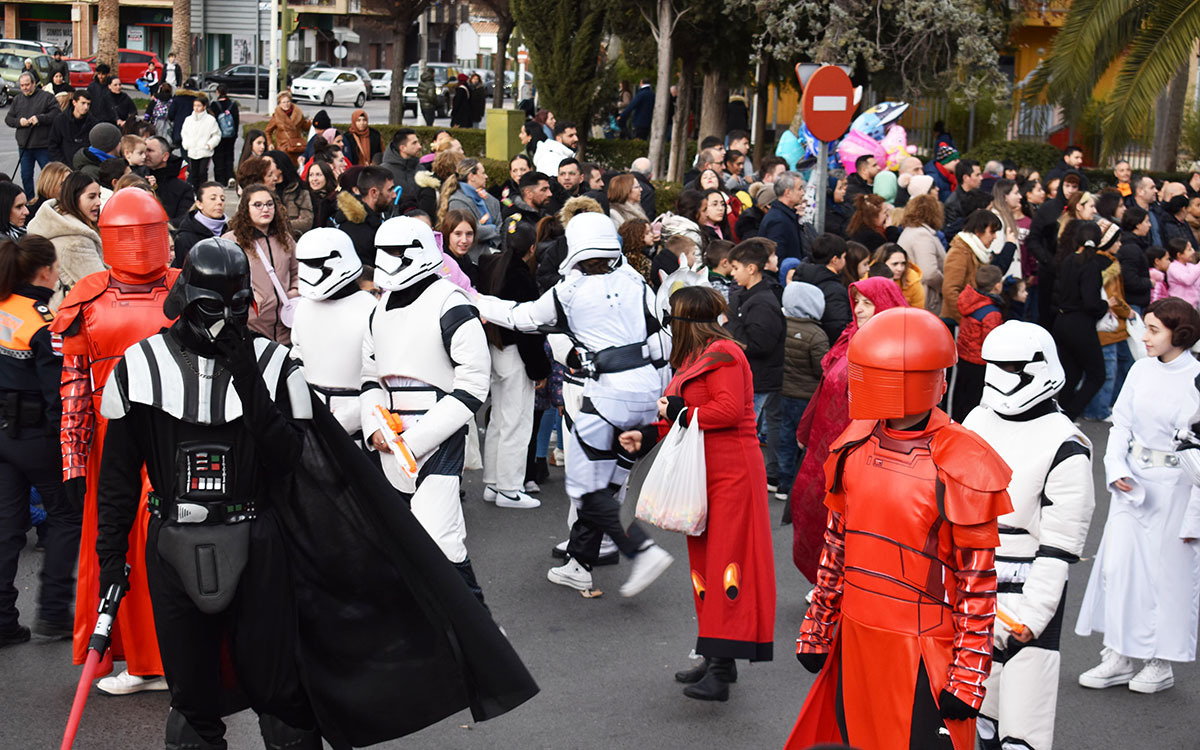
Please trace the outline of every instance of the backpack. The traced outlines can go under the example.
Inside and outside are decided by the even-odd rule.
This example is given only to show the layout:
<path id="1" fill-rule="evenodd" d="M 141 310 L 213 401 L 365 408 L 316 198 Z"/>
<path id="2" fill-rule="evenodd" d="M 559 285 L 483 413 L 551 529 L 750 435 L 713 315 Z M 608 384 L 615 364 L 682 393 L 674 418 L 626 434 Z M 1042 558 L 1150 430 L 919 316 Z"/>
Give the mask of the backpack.
<path id="1" fill-rule="evenodd" d="M 216 117 L 220 132 L 222 138 L 232 138 L 235 134 L 235 127 L 232 115 L 229 110 L 224 110 Z"/>

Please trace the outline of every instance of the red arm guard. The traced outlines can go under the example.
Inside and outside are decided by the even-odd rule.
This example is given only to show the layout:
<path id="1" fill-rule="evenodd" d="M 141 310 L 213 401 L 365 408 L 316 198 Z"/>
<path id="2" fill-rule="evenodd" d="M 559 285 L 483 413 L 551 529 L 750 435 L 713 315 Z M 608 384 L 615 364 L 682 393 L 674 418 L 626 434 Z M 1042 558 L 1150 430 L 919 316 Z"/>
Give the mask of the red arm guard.
<path id="1" fill-rule="evenodd" d="M 996 606 L 997 577 L 994 565 L 995 549 L 978 549 L 958 547 L 953 551 L 956 566 L 957 598 L 953 615 L 956 632 L 952 660 L 948 668 L 948 681 L 945 689 L 970 706 L 980 708 L 984 697 L 983 681 L 989 676 L 991 667 L 993 629 Z"/>
<path id="2" fill-rule="evenodd" d="M 845 536 L 845 524 L 841 513 L 829 511 L 825 540 L 819 564 L 815 590 L 797 639 L 797 653 L 809 653 L 828 654 L 832 647 L 835 628 L 840 618 L 843 583 Z M 995 578 L 993 573 L 993 592 Z"/>
<path id="3" fill-rule="evenodd" d="M 86 353 L 64 352 L 61 386 L 62 410 L 61 432 L 63 471 L 63 481 L 84 476 L 93 434 L 95 420 L 90 375 L 90 361 Z"/>

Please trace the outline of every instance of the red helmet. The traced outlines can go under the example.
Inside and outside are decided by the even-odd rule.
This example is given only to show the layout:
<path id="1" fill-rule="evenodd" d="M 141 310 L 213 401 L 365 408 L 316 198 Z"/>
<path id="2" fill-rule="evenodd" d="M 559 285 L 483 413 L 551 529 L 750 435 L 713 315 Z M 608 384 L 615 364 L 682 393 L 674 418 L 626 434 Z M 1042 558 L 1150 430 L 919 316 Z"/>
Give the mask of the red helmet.
<path id="1" fill-rule="evenodd" d="M 162 276 L 169 262 L 170 246 L 167 215 L 158 200 L 151 194 L 139 188 L 125 188 L 113 194 L 103 208 L 98 223 L 105 262 L 111 267 L 114 276 L 123 281 L 135 283 L 153 280 Z"/>
<path id="2" fill-rule="evenodd" d="M 946 390 L 945 370 L 957 361 L 955 342 L 945 324 L 931 312 L 919 308 L 903 307 L 885 310 L 871 318 L 851 339 L 848 352 L 849 416 L 853 419 L 890 419 L 923 413 L 937 405 Z"/>

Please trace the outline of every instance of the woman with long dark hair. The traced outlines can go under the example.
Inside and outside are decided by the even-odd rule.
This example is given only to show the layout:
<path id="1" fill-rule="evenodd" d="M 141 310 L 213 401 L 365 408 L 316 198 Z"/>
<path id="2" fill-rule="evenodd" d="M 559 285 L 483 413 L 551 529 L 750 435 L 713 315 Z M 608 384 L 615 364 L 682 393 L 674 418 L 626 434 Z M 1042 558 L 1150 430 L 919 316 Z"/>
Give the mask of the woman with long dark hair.
<path id="1" fill-rule="evenodd" d="M 1082 221 L 1074 235 L 1074 250 L 1062 257 L 1057 268 L 1055 290 L 1057 302 L 1057 313 L 1052 331 L 1065 372 L 1065 382 L 1059 399 L 1064 413 L 1073 420 L 1078 418 L 1088 403 L 1104 384 L 1106 371 L 1096 325 L 1108 312 L 1115 300 L 1105 300 L 1102 296 L 1102 266 L 1096 255 L 1101 241 L 1101 228 L 1089 221 Z M 1111 262 L 1106 259 L 1102 264 L 1106 266 Z"/>
<path id="2" fill-rule="evenodd" d="M 532 170 L 533 159 L 539 143 L 548 138 L 542 125 L 534 120 L 529 120 L 524 123 L 519 134 L 519 138 L 523 148 L 522 154 L 524 154 Z"/>
<path id="3" fill-rule="evenodd" d="M 313 227 L 324 227 L 328 225 L 329 218 L 336 212 L 336 198 L 339 186 L 331 165 L 323 161 L 316 161 L 308 168 L 306 181 L 313 209 Z"/>
<path id="4" fill-rule="evenodd" d="M 286 214 L 279 206 L 274 193 L 263 184 L 245 187 L 237 211 L 228 223 L 230 231 L 221 236 L 239 245 L 246 254 L 250 264 L 252 286 L 256 303 L 251 311 L 248 325 L 250 329 L 278 343 L 290 344 L 291 332 L 279 315 L 289 299 L 298 297 L 298 264 L 294 243 Z M 284 297 L 279 294 L 279 287 L 284 291 Z"/>
<path id="5" fill-rule="evenodd" d="M 474 247 L 477 227 L 473 213 L 456 209 L 446 211 L 436 228 L 442 234 L 443 249 L 458 265 L 474 287 L 478 288 L 480 281 L 478 263 L 470 257 L 470 250 Z"/>
<path id="6" fill-rule="evenodd" d="M 0 648 L 30 640 L 30 629 L 18 624 L 17 591 L 13 586 L 20 551 L 25 546 L 31 488 L 37 488 L 46 511 L 38 608 L 33 630 L 41 636 L 56 639 L 70 639 L 74 628 L 71 610 L 74 598 L 74 574 L 82 521 L 82 511 L 67 503 L 61 481 L 61 448 L 59 436 L 62 357 L 51 338 L 49 326 L 53 316 L 47 304 L 59 282 L 55 247 L 48 239 L 30 235 L 17 240 L 5 239 L 0 245 L 0 311 L 9 333 L 0 343 L 0 403 L 6 425 L 0 435 Z"/>
<path id="7" fill-rule="evenodd" d="M 256 157 L 261 157 L 268 149 L 266 136 L 262 130 L 256 129 L 251 129 L 244 135 L 244 143 L 242 151 L 238 161 L 238 167 L 249 158 Z"/>
<path id="8" fill-rule="evenodd" d="M 100 184 L 95 180 L 82 172 L 73 172 L 64 181 L 59 198 L 45 201 L 38 212 L 28 224 L 29 233 L 47 238 L 53 243 L 59 260 L 59 288 L 50 302 L 51 309 L 56 309 L 65 294 L 83 277 L 105 269 L 102 246 L 97 225 L 101 203 Z"/>
<path id="9" fill-rule="evenodd" d="M 29 214 L 29 209 L 24 191 L 17 184 L 10 182 L 1 182 L 0 187 L 0 234 L 14 240 L 19 239 L 26 234 L 26 221 Z"/>
<path id="10" fill-rule="evenodd" d="M 544 351 L 545 335 L 522 333 L 487 324 L 485 328 L 491 353 L 491 410 L 483 453 L 484 500 L 496 503 L 497 507 L 523 509 L 540 507 L 540 502 L 526 494 L 525 485 L 529 444 L 532 433 L 535 389 L 543 387 L 550 372 L 550 364 Z M 505 235 L 503 252 L 485 258 L 479 274 L 479 292 L 515 302 L 527 302 L 538 298 L 538 287 L 534 276 L 536 229 L 527 222 L 519 222 Z"/>
<path id="11" fill-rule="evenodd" d="M 278 150 L 269 150 L 263 156 L 273 162 L 279 174 L 279 181 L 273 188 L 276 195 L 282 203 L 294 240 L 314 226 L 314 211 L 311 195 L 302 182 L 294 164 L 287 154 Z"/>
<path id="12" fill-rule="evenodd" d="M 776 594 L 770 524 L 766 494 L 766 472 L 756 432 L 752 373 L 741 346 L 718 321 L 728 307 L 719 292 L 705 286 L 688 286 L 671 295 L 672 366 L 675 375 L 659 402 L 660 423 L 619 435 L 620 446 L 629 453 L 646 452 L 677 420 L 703 431 L 707 493 L 707 527 L 701 535 L 686 537 L 698 628 L 695 652 L 704 658 L 703 663 L 674 675 L 677 681 L 688 685 L 683 694 L 698 700 L 728 700 L 729 684 L 737 680 L 735 660 L 771 661 Z"/>
<path id="13" fill-rule="evenodd" d="M 626 220 L 619 228 L 618 233 L 622 241 L 622 250 L 631 267 L 645 278 L 651 286 L 655 286 L 653 277 L 651 256 L 655 255 L 655 245 L 653 228 L 648 220 L 640 218 Z"/>

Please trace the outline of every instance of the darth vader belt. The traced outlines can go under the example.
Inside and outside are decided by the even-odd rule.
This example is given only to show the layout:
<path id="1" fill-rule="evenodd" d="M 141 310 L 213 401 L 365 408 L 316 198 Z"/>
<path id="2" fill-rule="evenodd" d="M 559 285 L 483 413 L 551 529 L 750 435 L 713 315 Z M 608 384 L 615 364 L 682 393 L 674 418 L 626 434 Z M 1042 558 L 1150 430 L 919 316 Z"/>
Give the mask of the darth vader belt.
<path id="1" fill-rule="evenodd" d="M 1131 440 L 1129 454 L 1138 466 L 1142 468 L 1180 468 L 1180 461 L 1178 455 L 1173 451 L 1156 450 L 1142 445 L 1136 441 Z"/>
<path id="2" fill-rule="evenodd" d="M 167 500 L 154 493 L 150 493 L 146 501 L 149 513 L 170 523 L 211 525 L 224 524 L 234 524 L 252 520 L 257 517 L 256 506 L 253 501 L 226 501 L 198 502 L 185 499 Z"/>

